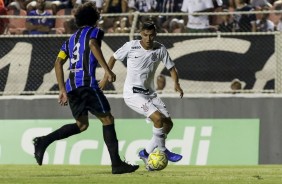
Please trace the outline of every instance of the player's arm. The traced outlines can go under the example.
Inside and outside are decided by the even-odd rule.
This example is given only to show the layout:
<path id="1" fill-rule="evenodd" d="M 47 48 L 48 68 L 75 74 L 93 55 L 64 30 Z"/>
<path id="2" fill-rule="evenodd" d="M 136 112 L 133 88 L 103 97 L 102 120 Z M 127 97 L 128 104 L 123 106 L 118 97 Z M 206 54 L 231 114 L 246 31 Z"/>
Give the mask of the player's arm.
<path id="1" fill-rule="evenodd" d="M 97 40 L 93 39 L 90 39 L 89 44 L 89 46 L 92 52 L 100 65 L 105 71 L 105 75 L 107 75 L 109 83 L 110 82 L 114 82 L 116 80 L 116 76 L 111 70 L 107 64 L 105 60 L 102 52 Z"/>
<path id="2" fill-rule="evenodd" d="M 176 91 L 180 93 L 180 97 L 182 98 L 184 94 L 182 88 L 180 86 L 178 73 L 175 67 L 176 66 L 172 67 L 170 70 L 169 68 L 170 74 L 174 82 L 174 86 L 175 90 Z"/>
<path id="3" fill-rule="evenodd" d="M 107 84 L 108 78 L 107 74 L 106 76 L 105 74 L 104 77 L 99 83 L 99 85 L 100 89 L 104 89 Z M 111 55 L 111 59 L 110 57 L 108 64 L 108 67 L 112 70 L 115 64 L 116 60 L 113 55 L 112 57 Z"/>
<path id="4" fill-rule="evenodd" d="M 61 105 L 67 105 L 67 95 L 64 82 L 64 75 L 63 66 L 67 60 L 67 56 L 65 52 L 64 51 L 60 51 L 55 62 L 55 67 L 54 65 L 57 80 L 59 88 L 59 94 L 58 103 Z"/>

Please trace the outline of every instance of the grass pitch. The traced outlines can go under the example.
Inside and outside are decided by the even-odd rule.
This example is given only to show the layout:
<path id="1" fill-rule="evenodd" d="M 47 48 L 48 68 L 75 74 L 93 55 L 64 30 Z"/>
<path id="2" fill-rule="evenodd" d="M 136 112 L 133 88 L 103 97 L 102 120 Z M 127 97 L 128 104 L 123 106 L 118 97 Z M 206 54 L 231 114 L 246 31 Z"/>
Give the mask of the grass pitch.
<path id="1" fill-rule="evenodd" d="M 162 171 L 147 172 L 145 169 L 143 164 L 140 167 L 135 173 L 118 175 L 112 175 L 110 166 L 76 165 L 45 165 L 41 166 L 33 165 L 0 165 L 0 183 L 3 184 L 78 184 L 135 184 L 212 184 L 282 184 L 282 166 L 280 165 L 241 166 L 182 166 L 170 165 Z"/>

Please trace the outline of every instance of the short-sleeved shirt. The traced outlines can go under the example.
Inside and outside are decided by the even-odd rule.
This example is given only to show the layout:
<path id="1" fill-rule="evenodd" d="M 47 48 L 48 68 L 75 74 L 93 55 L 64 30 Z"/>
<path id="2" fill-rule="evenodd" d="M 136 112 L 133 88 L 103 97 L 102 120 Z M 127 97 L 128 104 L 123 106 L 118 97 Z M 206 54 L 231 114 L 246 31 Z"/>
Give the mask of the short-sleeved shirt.
<path id="1" fill-rule="evenodd" d="M 153 49 L 149 50 L 145 50 L 142 46 L 139 40 L 133 40 L 126 43 L 113 54 L 114 58 L 118 60 L 123 61 L 126 57 L 127 61 L 127 74 L 124 86 L 123 93 L 124 98 L 129 98 L 135 93 L 141 93 L 147 95 L 151 95 L 155 93 L 154 78 L 155 72 L 161 60 L 167 69 L 171 69 L 175 64 L 171 59 L 167 50 L 164 45 L 160 43 L 155 41 L 154 44 Z"/>
<path id="2" fill-rule="evenodd" d="M 43 13 L 39 13 L 38 10 L 33 10 L 28 13 L 28 16 L 42 16 L 42 18 L 28 18 L 27 21 L 28 22 L 32 23 L 34 25 L 43 25 L 47 26 L 51 28 L 54 26 L 54 19 L 49 18 L 47 17 L 52 15 L 49 12 L 45 11 Z M 32 30 L 28 32 L 31 34 L 46 34 L 45 32 L 41 32 L 36 30 Z"/>
<path id="3" fill-rule="evenodd" d="M 194 13 L 198 11 L 201 11 L 207 9 L 214 8 L 213 1 L 211 0 L 183 0 L 183 3 L 181 9 L 182 12 Z M 205 29 L 209 28 L 209 20 L 208 15 L 202 15 L 198 16 L 188 15 L 188 20 L 187 27 L 193 29 Z"/>
<path id="4" fill-rule="evenodd" d="M 66 58 L 69 58 L 69 77 L 66 82 L 66 87 L 67 93 L 75 89 L 83 86 L 90 87 L 94 89 L 99 89 L 98 83 L 96 79 L 95 73 L 98 62 L 94 55 L 90 50 L 89 43 L 90 39 L 94 39 L 98 41 L 99 45 L 101 46 L 102 41 L 104 34 L 102 30 L 97 27 L 86 26 L 81 28 L 76 32 L 62 45 L 61 50 L 66 54 Z"/>

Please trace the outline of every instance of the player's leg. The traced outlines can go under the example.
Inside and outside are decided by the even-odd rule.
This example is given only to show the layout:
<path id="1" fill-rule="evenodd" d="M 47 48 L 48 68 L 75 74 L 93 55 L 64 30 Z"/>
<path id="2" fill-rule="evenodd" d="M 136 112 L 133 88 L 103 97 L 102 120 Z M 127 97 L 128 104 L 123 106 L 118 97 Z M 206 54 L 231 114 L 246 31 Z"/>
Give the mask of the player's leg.
<path id="1" fill-rule="evenodd" d="M 133 172 L 139 168 L 139 166 L 137 165 L 132 165 L 125 162 L 120 159 L 119 152 L 118 142 L 115 129 L 114 118 L 114 117 L 110 114 L 104 117 L 102 116 L 96 115 L 98 119 L 102 122 L 103 126 L 103 135 L 104 141 L 107 147 L 110 157 L 112 165 L 112 174 L 118 174 L 129 173 Z"/>
<path id="2" fill-rule="evenodd" d="M 153 135 L 151 139 L 144 150 L 141 150 L 139 156 L 142 158 L 153 152 L 156 147 L 160 147 L 158 148 L 162 151 L 166 150 L 165 146 L 164 139 L 160 139 L 157 137 L 163 137 L 167 136 L 163 133 L 164 131 L 164 122 L 166 122 L 166 116 L 162 114 L 158 108 L 159 106 L 164 105 L 161 100 L 157 101 L 153 98 L 152 97 L 138 94 L 135 94 L 132 98 L 128 98 L 124 99 L 128 107 L 141 114 L 142 114 L 153 122 Z"/>
<path id="3" fill-rule="evenodd" d="M 34 154 L 37 162 L 39 165 L 42 165 L 43 158 L 45 151 L 50 144 L 57 140 L 59 140 L 64 139 L 68 137 L 79 133 L 86 130 L 88 126 L 88 116 L 82 116 L 77 119 L 76 123 L 68 124 L 64 125 L 60 128 L 49 134 L 41 137 L 37 137 L 33 139 L 34 143 L 35 150 Z"/>
<path id="4" fill-rule="evenodd" d="M 89 124 L 88 119 L 88 113 L 86 109 L 85 108 L 85 103 L 87 99 L 83 98 L 80 98 L 81 91 L 84 90 L 79 88 L 73 91 L 68 94 L 68 100 L 73 116 L 76 120 L 76 123 L 73 123 L 64 125 L 60 128 L 49 134 L 48 135 L 34 138 L 34 155 L 38 164 L 42 166 L 42 163 L 45 151 L 50 144 L 57 140 L 60 140 L 79 133 L 86 130 L 87 129 Z"/>
<path id="5" fill-rule="evenodd" d="M 153 136 L 151 142 L 154 142 L 156 146 L 157 146 L 160 151 L 164 151 L 166 150 L 165 143 L 166 134 L 164 132 L 163 121 L 162 119 L 166 117 L 161 113 L 159 111 L 155 111 L 148 117 L 152 120 L 153 124 Z"/>
<path id="6" fill-rule="evenodd" d="M 96 91 L 92 91 L 92 96 L 91 94 L 88 98 L 88 105 L 89 111 L 93 114 L 102 122 L 103 126 L 103 138 L 109 152 L 110 157 L 112 164 L 112 173 L 115 174 L 131 173 L 138 169 L 140 167 L 137 165 L 131 165 L 121 160 L 119 154 L 118 140 L 116 134 L 114 121 L 114 117 L 112 115 L 110 111 L 111 110 L 108 101 L 102 92 L 102 91 L 98 90 Z"/>
<path id="7" fill-rule="evenodd" d="M 165 104 L 164 103 L 159 97 L 154 97 L 156 98 L 152 98 L 152 102 L 154 106 L 158 109 L 159 112 L 165 116 L 162 116 L 163 131 L 166 135 L 169 134 L 169 133 L 173 127 L 173 123 L 170 117 L 170 115 L 167 109 Z"/>
<path id="8" fill-rule="evenodd" d="M 139 156 L 144 162 L 147 170 L 151 171 L 151 170 L 147 163 L 149 154 L 151 153 L 158 147 L 159 150 L 165 152 L 163 151 L 167 150 L 165 146 L 165 138 L 166 134 L 163 131 L 163 124 L 161 119 L 166 117 L 157 110 L 156 111 L 152 113 L 149 117 L 150 119 L 153 123 L 153 130 L 152 134 L 153 134 L 151 139 L 147 145 L 145 149 L 144 149 L 139 152 Z"/>
<path id="9" fill-rule="evenodd" d="M 103 126 L 103 138 L 109 152 L 110 157 L 112 164 L 112 166 L 118 166 L 122 162 L 119 155 L 118 141 L 117 139 L 114 122 L 114 117 L 110 114 L 108 115 L 103 117 L 103 116 L 96 115 L 98 119 L 102 122 Z"/>
<path id="10" fill-rule="evenodd" d="M 173 123 L 170 117 L 170 115 L 164 103 L 159 97 L 156 97 L 152 99 L 152 102 L 157 109 L 158 109 L 158 113 L 154 114 L 156 113 L 152 114 L 152 115 L 156 116 L 157 120 L 160 121 L 162 122 L 163 128 L 162 130 L 164 134 L 162 137 L 164 137 L 166 140 L 167 135 L 171 130 L 173 126 Z M 174 153 L 170 151 L 166 148 L 161 147 L 161 151 L 165 152 L 167 156 L 169 161 L 176 162 L 177 162 L 182 159 L 182 155 Z M 154 123 L 156 120 L 153 120 L 150 115 L 150 119 L 152 119 Z M 160 140 L 161 142 L 162 143 L 162 140 Z M 154 135 L 153 138 L 155 138 Z M 164 145 L 160 145 L 162 146 Z"/>
<path id="11" fill-rule="evenodd" d="M 145 116 L 146 117 L 150 117 L 148 116 L 158 110 L 157 109 L 153 104 L 149 96 L 142 95 L 138 94 L 135 94 L 133 97 L 129 98 L 125 98 L 124 100 L 127 106 L 136 112 Z M 148 155 L 152 152 L 153 152 L 156 147 L 158 146 L 156 140 L 155 142 L 154 134 L 152 138 L 149 142 L 146 147 L 139 152 L 139 158 L 143 160 L 145 164 L 147 169 L 148 169 L 147 165 Z M 154 125 L 153 127 L 153 132 L 154 130 Z"/>
<path id="12" fill-rule="evenodd" d="M 157 134 L 161 134 L 163 133 L 166 135 L 163 135 L 165 138 L 168 133 L 169 133 L 173 126 L 173 122 L 171 120 L 169 112 L 167 110 L 165 105 L 160 98 L 156 97 L 152 97 L 154 98 L 149 98 L 149 100 L 147 103 L 148 109 L 147 113 L 144 113 L 145 116 L 149 118 L 146 119 L 153 120 L 149 117 L 152 115 L 155 119 L 153 121 L 154 124 L 153 129 L 153 135 L 149 143 L 146 147 L 145 152 L 146 150 L 145 154 L 146 156 L 146 152 L 149 153 L 153 152 L 154 150 L 157 146 L 156 140 L 157 138 Z M 163 148 L 161 148 L 161 150 L 166 150 Z"/>
<path id="13" fill-rule="evenodd" d="M 182 159 L 182 155 L 177 154 L 170 151 L 166 148 L 165 144 L 165 140 L 167 135 L 164 130 L 164 126 L 162 126 L 166 123 L 163 123 L 170 120 L 160 112 L 158 111 L 157 111 L 150 115 L 150 119 L 153 121 L 154 125 L 153 132 L 153 136 L 151 141 L 156 143 L 158 147 L 158 149 L 166 154 L 169 161 L 173 162 L 177 162 Z"/>

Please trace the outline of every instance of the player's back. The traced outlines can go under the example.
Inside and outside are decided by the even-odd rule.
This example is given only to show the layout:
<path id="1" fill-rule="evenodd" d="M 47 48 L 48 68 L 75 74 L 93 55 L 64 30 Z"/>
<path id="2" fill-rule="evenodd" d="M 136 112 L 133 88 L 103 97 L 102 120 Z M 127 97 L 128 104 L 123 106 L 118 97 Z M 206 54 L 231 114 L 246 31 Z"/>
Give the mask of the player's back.
<path id="1" fill-rule="evenodd" d="M 91 51 L 89 44 L 90 39 L 94 39 L 98 41 L 99 46 L 101 46 L 102 39 L 105 32 L 96 27 L 86 26 L 77 30 L 65 43 L 61 49 L 65 51 L 69 58 L 70 62 L 69 70 L 70 70 L 69 78 L 66 83 L 66 88 L 68 92 L 76 88 L 83 86 L 88 86 L 93 88 L 98 89 L 98 84 L 95 76 L 95 72 L 97 65 L 97 60 Z"/>

